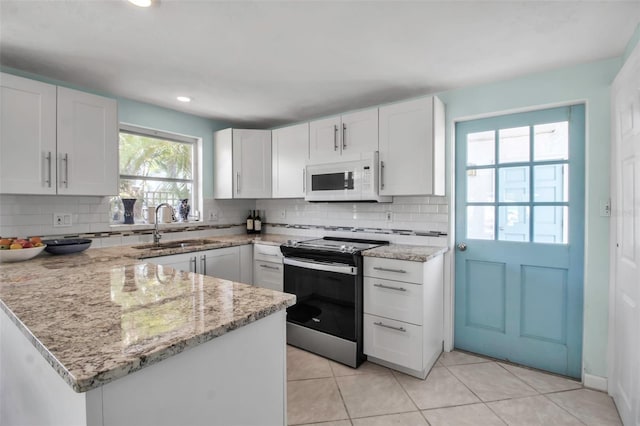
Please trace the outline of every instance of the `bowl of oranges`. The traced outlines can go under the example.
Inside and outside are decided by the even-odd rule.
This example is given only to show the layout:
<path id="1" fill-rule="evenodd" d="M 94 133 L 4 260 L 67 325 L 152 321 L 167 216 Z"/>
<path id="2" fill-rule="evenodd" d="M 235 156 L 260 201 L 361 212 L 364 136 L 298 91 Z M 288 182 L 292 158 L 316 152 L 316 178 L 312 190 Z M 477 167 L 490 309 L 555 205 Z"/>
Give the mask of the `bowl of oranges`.
<path id="1" fill-rule="evenodd" d="M 46 246 L 42 241 L 40 237 L 31 237 L 26 239 L 16 238 L 0 238 L 0 262 L 17 262 L 31 259 L 39 254 L 44 250 Z"/>

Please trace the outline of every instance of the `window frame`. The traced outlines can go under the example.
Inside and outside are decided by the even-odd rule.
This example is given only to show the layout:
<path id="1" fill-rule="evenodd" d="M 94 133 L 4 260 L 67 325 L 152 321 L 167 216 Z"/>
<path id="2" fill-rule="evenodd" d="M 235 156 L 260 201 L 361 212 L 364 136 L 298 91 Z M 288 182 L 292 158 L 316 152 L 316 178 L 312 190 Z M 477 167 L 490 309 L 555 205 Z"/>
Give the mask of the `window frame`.
<path id="1" fill-rule="evenodd" d="M 126 133 L 146 137 L 164 140 L 177 143 L 184 143 L 193 145 L 192 158 L 192 178 L 190 179 L 163 177 L 153 177 L 134 175 L 125 175 L 120 173 L 120 164 L 118 161 L 118 183 L 122 179 L 151 180 L 158 181 L 191 183 L 192 187 L 192 196 L 190 201 L 192 212 L 195 210 L 202 211 L 202 186 L 201 188 L 202 178 L 201 170 L 202 164 L 202 138 L 161 130 L 125 123 L 119 123 L 118 136 L 122 133 Z M 118 138 L 118 157 L 120 154 L 120 141 Z M 200 216 L 197 222 L 202 222 L 204 217 Z"/>

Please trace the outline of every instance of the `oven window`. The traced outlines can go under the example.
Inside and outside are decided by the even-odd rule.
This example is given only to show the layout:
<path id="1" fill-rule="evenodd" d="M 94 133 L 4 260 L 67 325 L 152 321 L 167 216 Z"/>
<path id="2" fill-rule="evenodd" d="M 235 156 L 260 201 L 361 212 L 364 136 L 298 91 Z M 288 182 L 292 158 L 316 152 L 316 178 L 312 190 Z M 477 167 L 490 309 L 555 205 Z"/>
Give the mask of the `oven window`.
<path id="1" fill-rule="evenodd" d="M 356 276 L 352 275 L 313 270 L 291 265 L 285 265 L 284 274 L 284 291 L 296 295 L 297 301 L 295 305 L 287 309 L 287 321 L 356 342 Z"/>
<path id="2" fill-rule="evenodd" d="M 354 185 L 353 172 L 342 172 L 338 173 L 316 174 L 311 176 L 312 180 L 311 182 L 312 190 L 316 191 L 354 189 Z"/>

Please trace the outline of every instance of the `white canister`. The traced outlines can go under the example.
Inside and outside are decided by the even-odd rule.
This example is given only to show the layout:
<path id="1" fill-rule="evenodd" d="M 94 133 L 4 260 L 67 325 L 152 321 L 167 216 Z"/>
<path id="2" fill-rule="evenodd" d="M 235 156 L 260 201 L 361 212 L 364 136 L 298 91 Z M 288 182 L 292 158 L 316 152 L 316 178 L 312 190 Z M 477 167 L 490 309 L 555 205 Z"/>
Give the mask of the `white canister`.
<path id="1" fill-rule="evenodd" d="M 173 221 L 173 210 L 171 207 L 167 206 L 163 206 L 160 213 L 161 223 L 172 223 Z"/>
<path id="2" fill-rule="evenodd" d="M 154 224 L 155 222 L 155 206 L 148 206 L 143 209 L 143 214 L 148 224 Z"/>

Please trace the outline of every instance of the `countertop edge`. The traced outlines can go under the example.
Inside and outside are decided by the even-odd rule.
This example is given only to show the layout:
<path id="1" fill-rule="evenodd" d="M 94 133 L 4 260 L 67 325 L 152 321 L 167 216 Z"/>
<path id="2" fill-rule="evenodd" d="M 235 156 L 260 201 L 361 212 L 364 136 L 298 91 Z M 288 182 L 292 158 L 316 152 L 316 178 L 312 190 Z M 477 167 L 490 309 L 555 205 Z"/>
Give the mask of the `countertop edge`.
<path id="1" fill-rule="evenodd" d="M 418 253 L 409 251 L 403 252 L 399 249 L 398 251 L 389 250 L 389 248 L 394 248 L 393 244 L 389 246 L 383 246 L 368 250 L 363 251 L 362 255 L 366 257 L 381 258 L 419 262 L 426 262 L 449 251 L 449 247 L 421 246 L 396 245 L 394 246 L 411 247 L 418 251 L 425 250 L 430 250 L 430 253 Z"/>

